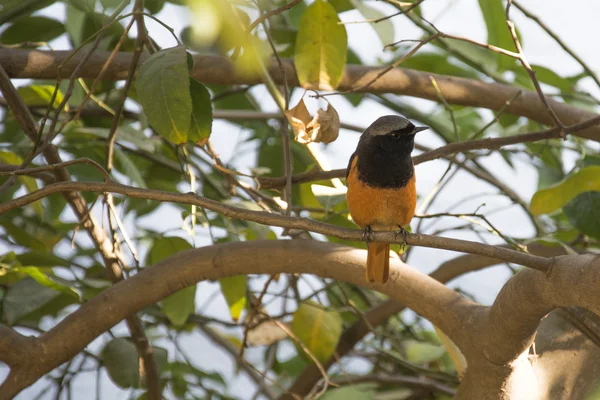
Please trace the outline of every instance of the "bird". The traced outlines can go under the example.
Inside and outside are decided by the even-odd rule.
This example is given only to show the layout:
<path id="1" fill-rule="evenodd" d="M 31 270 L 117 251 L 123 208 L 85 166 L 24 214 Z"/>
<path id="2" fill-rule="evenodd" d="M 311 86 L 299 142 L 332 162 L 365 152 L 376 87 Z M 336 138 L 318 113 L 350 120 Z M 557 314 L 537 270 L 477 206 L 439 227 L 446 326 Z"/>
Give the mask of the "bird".
<path id="1" fill-rule="evenodd" d="M 417 133 L 429 128 L 425 126 L 416 126 L 405 117 L 394 115 L 387 115 L 377 119 L 362 133 L 355 152 L 351 155 L 346 173 L 346 181 L 347 189 L 346 198 L 349 211 L 355 223 L 364 230 L 368 253 L 366 269 L 366 277 L 369 282 L 385 283 L 389 276 L 389 255 L 390 247 L 389 243 L 371 242 L 368 239 L 372 230 L 396 231 L 405 234 L 404 227 L 410 224 L 415 212 L 417 195 L 415 172 L 411 154 L 414 148 L 414 138 Z"/>

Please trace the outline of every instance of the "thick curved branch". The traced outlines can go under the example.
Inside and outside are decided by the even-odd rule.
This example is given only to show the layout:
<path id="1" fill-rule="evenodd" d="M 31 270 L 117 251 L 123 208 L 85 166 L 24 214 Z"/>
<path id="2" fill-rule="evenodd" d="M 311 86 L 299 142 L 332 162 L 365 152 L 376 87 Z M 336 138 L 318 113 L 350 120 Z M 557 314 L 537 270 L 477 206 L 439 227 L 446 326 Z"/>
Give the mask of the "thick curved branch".
<path id="1" fill-rule="evenodd" d="M 441 75 L 401 68 L 394 68 L 371 84 L 365 91 L 372 93 L 392 93 L 439 101 L 438 93 L 431 83 L 431 76 L 435 79 L 441 92 L 448 103 L 499 110 L 506 106 L 506 101 L 512 99 L 519 90 L 523 93 L 511 102 L 505 111 L 512 114 L 526 117 L 544 124 L 551 124 L 552 120 L 537 93 L 508 85 L 450 76 Z M 44 79 L 56 79 L 58 72 L 58 66 L 65 61 L 62 70 L 64 74 L 72 72 L 82 55 L 78 54 L 66 61 L 70 51 L 52 51 L 9 49 L 0 49 L 0 65 L 4 67 L 11 78 Z M 233 64 L 226 57 L 203 55 L 196 55 L 192 75 L 204 83 L 228 85 L 261 83 L 261 78 L 238 74 Z M 347 65 L 338 88 L 341 92 L 362 87 L 387 68 L 356 65 Z M 563 103 L 547 100 L 563 124 L 570 125 L 595 117 L 595 113 Z M 268 69 L 275 82 L 281 84 L 286 78 L 288 86 L 299 86 L 292 59 L 281 59 L 282 67 L 273 59 Z M 105 79 L 126 79 L 132 53 L 120 53 L 115 59 L 106 72 Z M 81 77 L 94 78 L 100 71 L 109 54 L 108 52 L 95 52 L 81 72 Z M 578 132 L 579 136 L 600 142 L 600 128 L 592 127 Z"/>
<path id="2" fill-rule="evenodd" d="M 561 137 L 562 131 L 566 134 L 573 134 L 594 127 L 600 123 L 600 116 L 595 116 L 587 120 L 563 128 L 559 127 L 536 132 L 527 133 L 495 138 L 488 138 L 448 144 L 433 150 L 422 153 L 413 157 L 413 162 L 416 166 L 421 163 L 465 151 L 485 149 L 490 150 L 496 150 L 509 145 L 533 142 Z M 292 183 L 296 184 L 320 180 L 336 178 L 344 178 L 346 173 L 346 169 L 339 169 L 327 171 L 323 171 L 316 169 L 307 172 L 298 174 L 292 176 Z M 279 188 L 285 185 L 285 177 L 279 177 L 274 178 L 266 177 L 260 177 L 258 181 L 263 189 Z"/>
<path id="3" fill-rule="evenodd" d="M 545 274 L 530 270 L 524 270 L 508 281 L 499 294 L 494 303 L 481 317 L 483 322 L 473 334 L 487 339 L 484 343 L 486 358 L 494 364 L 507 364 L 528 349 L 532 343 L 541 319 L 554 309 L 562 307 L 582 307 L 596 314 L 600 314 L 600 256 L 590 254 L 555 257 L 553 267 Z"/>
<path id="4" fill-rule="evenodd" d="M 121 194 L 134 198 L 139 198 L 167 202 L 173 202 L 198 206 L 221 214 L 227 217 L 243 219 L 261 224 L 286 228 L 304 230 L 336 237 L 347 240 L 364 241 L 364 231 L 356 229 L 343 228 L 310 219 L 282 215 L 273 213 L 249 210 L 227 205 L 192 193 L 176 193 L 158 190 L 145 189 L 128 186 L 113 182 L 57 182 L 0 205 L 0 214 L 5 212 L 28 204 L 54 193 L 83 191 L 94 192 L 108 192 Z M 552 259 L 537 256 L 497 246 L 450 238 L 420 234 L 408 234 L 404 237 L 393 232 L 380 232 L 372 233 L 369 240 L 391 243 L 405 243 L 410 245 L 442 249 L 475 254 L 492 257 L 542 271 L 547 271 L 552 264 Z"/>
<path id="5" fill-rule="evenodd" d="M 406 308 L 404 304 L 398 302 L 394 299 L 390 299 L 373 307 L 365 313 L 363 317 L 343 332 L 334 355 L 327 362 L 323 363 L 324 368 L 328 368 L 345 355 L 364 337 L 371 332 L 373 327 L 381 325 L 392 316 L 401 312 Z M 467 254 L 452 259 L 440 264 L 438 268 L 429 275 L 441 283 L 446 283 L 466 273 L 473 272 L 502 263 L 503 261 L 495 258 L 471 254 Z M 304 396 L 308 394 L 321 378 L 320 372 L 316 366 L 311 364 L 305 367 L 290 388 L 289 392 Z M 533 243 L 528 246 L 528 251 L 532 254 L 544 257 L 554 257 L 567 254 L 562 246 L 547 246 L 537 243 Z M 281 399 L 293 399 L 290 395 L 282 394 Z"/>
<path id="6" fill-rule="evenodd" d="M 390 280 L 385 284 L 370 285 L 365 281 L 364 268 L 366 253 L 362 250 L 316 241 L 290 240 L 286 241 L 259 241 L 228 243 L 181 252 L 160 262 L 129 279 L 117 283 L 86 303 L 36 340 L 43 350 L 31 357 L 0 386 L 0 399 L 10 398 L 45 374 L 83 350 L 91 341 L 127 316 L 159 301 L 175 292 L 200 281 L 244 274 L 306 273 L 315 274 L 325 278 L 332 278 L 375 289 L 401 302 L 439 327 L 459 346 L 466 345 L 465 336 L 467 327 L 463 323 L 468 314 L 481 307 L 464 298 L 442 284 L 395 259 L 390 260 L 391 267 Z M 17 347 L 16 352 L 31 352 L 30 346 Z M 0 348 L 0 354 L 5 354 L 7 349 Z"/>

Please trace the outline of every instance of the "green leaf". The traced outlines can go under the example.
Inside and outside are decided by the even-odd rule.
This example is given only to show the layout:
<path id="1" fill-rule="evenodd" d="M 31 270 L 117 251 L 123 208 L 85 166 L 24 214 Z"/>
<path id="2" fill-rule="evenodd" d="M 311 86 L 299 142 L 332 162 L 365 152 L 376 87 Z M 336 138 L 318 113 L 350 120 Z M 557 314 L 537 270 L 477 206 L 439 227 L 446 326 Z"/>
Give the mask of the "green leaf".
<path id="1" fill-rule="evenodd" d="M 355 8 L 355 5 L 349 0 L 329 0 L 329 3 L 335 8 L 336 12 L 340 13 L 351 10 Z"/>
<path id="2" fill-rule="evenodd" d="M 506 21 L 505 12 L 502 0 L 479 0 L 480 8 L 486 24 L 488 35 L 487 43 L 511 51 L 517 51 Z M 503 70 L 508 69 L 515 64 L 515 59 L 509 57 L 498 53 L 493 53 L 497 58 L 499 68 Z"/>
<path id="3" fill-rule="evenodd" d="M 418 365 L 427 364 L 440 359 L 446 352 L 444 345 L 436 345 L 429 343 L 409 339 L 403 342 L 404 349 L 406 356 L 406 360 L 412 364 Z"/>
<path id="4" fill-rule="evenodd" d="M 23 86 L 16 89 L 27 106 L 43 106 L 45 107 L 49 105 L 56 87 L 53 85 L 33 85 L 29 86 Z M 56 96 L 53 104 L 53 108 L 57 108 L 63 100 L 63 94 L 59 90 Z"/>
<path id="5" fill-rule="evenodd" d="M 120 150 L 116 149 L 115 154 L 116 158 L 115 158 L 117 169 L 126 175 L 132 182 L 136 183 L 138 187 L 147 188 L 146 182 L 141 173 L 138 167 L 131 159 L 126 153 Z"/>
<path id="6" fill-rule="evenodd" d="M 16 154 L 12 152 L 6 151 L 0 151 L 0 161 L 12 165 L 21 165 L 23 161 L 21 157 Z M 33 178 L 28 176 L 18 176 L 18 180 L 23 183 L 28 192 L 30 193 L 38 189 L 37 181 Z M 41 200 L 37 200 L 29 205 L 40 218 L 43 218 L 44 214 L 44 208 Z"/>
<path id="7" fill-rule="evenodd" d="M 47 250 L 47 246 L 39 238 L 35 237 L 30 234 L 25 230 L 17 226 L 11 222 L 3 219 L 0 223 L 5 229 L 5 233 L 11 237 L 18 245 L 28 248 L 28 249 L 42 251 Z"/>
<path id="8" fill-rule="evenodd" d="M 185 250 L 188 250 L 193 248 L 186 240 L 180 237 L 162 237 L 154 241 L 153 245 L 149 252 L 147 259 L 147 265 L 153 265 L 170 256 Z"/>
<path id="9" fill-rule="evenodd" d="M 179 327 L 183 326 L 187 320 L 187 318 L 195 312 L 195 306 L 196 284 L 176 292 L 166 298 L 162 302 L 162 311 L 173 325 Z"/>
<path id="10" fill-rule="evenodd" d="M 311 188 L 312 192 L 321 205 L 323 206 L 325 210 L 331 210 L 337 205 L 345 201 L 346 195 L 346 187 L 338 188 L 328 186 L 313 184 L 312 183 Z"/>
<path id="11" fill-rule="evenodd" d="M 449 40 L 445 42 L 449 48 L 467 56 L 474 62 L 480 65 L 490 71 L 495 71 L 498 67 L 498 61 L 497 54 L 472 43 L 454 40 Z M 435 41 L 433 45 L 436 45 Z"/>
<path id="12" fill-rule="evenodd" d="M 59 257 L 50 252 L 46 251 L 29 251 L 24 253 L 15 255 L 17 259 L 21 265 L 34 265 L 38 267 L 52 267 L 59 266 L 68 267 L 72 264 L 67 260 Z"/>
<path id="13" fill-rule="evenodd" d="M 1 25 L 14 18 L 30 14 L 35 11 L 47 7 L 57 1 L 55 0 L 27 1 L 19 0 L 2 0 L 0 3 L 2 5 L 0 8 L 0 25 Z"/>
<path id="14" fill-rule="evenodd" d="M 162 303 L 162 310 L 174 326 L 183 326 L 190 314 L 195 313 L 195 301 L 196 285 L 181 290 L 164 299 Z M 147 265 L 154 264 L 172 255 L 193 247 L 185 240 L 179 237 L 164 237 L 154 241 L 154 243 L 148 255 Z"/>
<path id="15" fill-rule="evenodd" d="M 73 297 L 74 300 L 79 301 L 79 295 L 73 288 L 46 274 L 39 268 L 31 266 L 27 266 L 23 267 L 17 267 L 10 269 L 17 273 L 23 273 L 31 277 L 38 283 L 43 286 L 65 294 L 69 296 Z"/>
<path id="16" fill-rule="evenodd" d="M 194 285 L 183 289 L 165 298 L 162 303 L 162 310 L 174 326 L 182 326 L 190 315 L 195 312 L 195 301 L 196 285 Z M 176 253 L 193 248 L 187 241 L 180 237 L 163 237 L 154 241 L 153 245 L 148 255 L 147 264 L 149 265 L 154 264 Z"/>
<path id="17" fill-rule="evenodd" d="M 12 325 L 35 311 L 39 310 L 59 297 L 61 293 L 55 290 L 43 286 L 30 277 L 22 280 L 11 286 L 5 294 L 2 303 L 2 307 L 3 319 L 10 325 Z"/>
<path id="18" fill-rule="evenodd" d="M 569 79 L 562 77 L 552 70 L 548 68 L 538 65 L 533 65 L 532 63 L 531 68 L 535 71 L 537 79 L 541 82 L 555 87 L 561 90 L 561 92 L 572 92 L 573 88 L 573 85 Z"/>
<path id="19" fill-rule="evenodd" d="M 192 112 L 192 99 L 190 93 L 190 82 L 187 65 L 187 54 L 184 46 L 178 46 L 160 51 L 152 55 L 140 68 L 138 72 L 136 85 L 138 97 L 151 126 L 156 130 L 158 134 L 176 144 L 182 144 L 187 142 Z"/>
<path id="20" fill-rule="evenodd" d="M 322 400 L 370 400 L 374 399 L 377 392 L 377 384 L 371 383 L 364 383 L 362 384 L 352 385 L 334 389 L 328 390 L 324 395 L 319 398 Z"/>
<path id="21" fill-rule="evenodd" d="M 545 214 L 550 213 L 564 206 L 581 193 L 591 191 L 600 191 L 600 166 L 590 166 L 580 170 L 572 175 L 562 182 L 549 188 L 541 190 L 534 194 L 530 206 L 531 212 L 535 215 Z"/>
<path id="22" fill-rule="evenodd" d="M 142 132 L 128 125 L 122 125 L 117 128 L 116 135 L 118 141 L 125 141 L 134 145 L 138 148 L 145 151 L 154 153 L 157 149 L 159 142 L 151 138 L 147 138 Z M 79 137 L 83 134 L 87 134 L 96 136 L 105 139 L 109 137 L 110 130 L 108 128 L 92 127 L 76 127 L 67 134 Z"/>
<path id="23" fill-rule="evenodd" d="M 371 23 L 371 25 L 379 37 L 383 46 L 390 44 L 394 42 L 394 27 L 391 19 L 390 18 L 377 22 Z M 356 8 L 366 19 L 371 20 L 376 20 L 388 15 L 374 8 L 370 7 L 359 1 L 355 0 L 352 2 Z"/>
<path id="24" fill-rule="evenodd" d="M 347 36 L 345 26 L 341 24 L 337 14 L 332 5 L 322 0 L 317 0 L 305 10 L 302 16 L 296 41 L 294 62 L 300 84 L 305 88 L 331 90 L 335 89 L 341 80 L 347 54 Z"/>
<path id="25" fill-rule="evenodd" d="M 165 2 L 165 0 L 147 0 L 144 2 L 144 6 L 149 10 L 151 14 L 155 14 L 162 10 L 164 6 Z"/>
<path id="26" fill-rule="evenodd" d="M 478 74 L 470 68 L 466 68 L 453 64 L 446 55 L 435 53 L 417 53 L 402 62 L 401 67 L 430 72 L 445 75 L 450 75 L 469 78 L 477 78 Z M 511 115 L 509 114 L 501 114 L 504 115 Z"/>
<path id="27" fill-rule="evenodd" d="M 15 20 L 9 27 L 4 30 L 0 36 L 0 42 L 6 44 L 15 44 L 27 42 L 48 42 L 64 33 L 65 29 L 64 25 L 60 22 L 54 19 L 38 16 L 27 16 Z"/>
<path id="28" fill-rule="evenodd" d="M 580 194 L 563 207 L 563 210 L 571 223 L 578 229 L 585 234 L 594 238 L 600 240 L 600 217 L 600 192 L 585 192 Z"/>
<path id="29" fill-rule="evenodd" d="M 140 387 L 139 363 L 139 358 L 135 346 L 130 340 L 123 338 L 114 338 L 102 349 L 100 356 L 111 380 L 118 386 L 122 388 L 136 388 Z M 156 363 L 159 371 L 164 370 L 167 364 L 168 354 L 167 350 L 159 347 L 152 346 L 152 350 L 154 354 Z"/>
<path id="30" fill-rule="evenodd" d="M 206 87 L 201 83 L 190 77 L 190 90 L 192 102 L 192 106 L 191 121 L 188 136 L 188 140 L 197 143 L 209 138 L 212 128 L 212 107 L 210 94 Z"/>
<path id="31" fill-rule="evenodd" d="M 101 3 L 104 8 L 115 8 L 121 4 L 122 0 L 101 0 Z"/>
<path id="32" fill-rule="evenodd" d="M 74 47 L 78 46 L 98 32 L 105 24 L 109 23 L 109 16 L 98 12 L 94 12 L 95 0 L 78 0 L 76 1 L 70 0 L 67 5 L 67 9 L 65 27 Z M 100 48 L 109 50 L 111 48 L 110 44 L 115 42 L 124 32 L 124 27 L 118 23 L 111 23 L 104 31 L 104 37 L 100 43 Z"/>
<path id="33" fill-rule="evenodd" d="M 232 319 L 237 322 L 246 304 L 247 298 L 247 288 L 246 277 L 242 275 L 229 277 L 219 279 L 219 281 L 223 295 L 228 305 Z"/>
<path id="34" fill-rule="evenodd" d="M 342 330 L 342 320 L 338 313 L 329 311 L 314 302 L 307 301 L 300 304 L 293 317 L 291 325 L 291 330 L 301 342 L 305 345 L 315 358 L 321 362 L 326 362 L 333 353 L 338 343 Z M 300 348 L 298 352 L 305 353 Z"/>
<path id="35" fill-rule="evenodd" d="M 348 305 L 359 311 L 365 311 L 369 306 L 369 304 L 358 288 L 350 284 L 343 282 L 339 282 L 326 291 L 330 305 L 337 308 L 345 307 Z M 341 316 L 344 322 L 348 324 L 355 322 L 361 318 L 359 314 L 356 311 L 353 310 L 349 311 L 345 311 L 341 312 Z"/>

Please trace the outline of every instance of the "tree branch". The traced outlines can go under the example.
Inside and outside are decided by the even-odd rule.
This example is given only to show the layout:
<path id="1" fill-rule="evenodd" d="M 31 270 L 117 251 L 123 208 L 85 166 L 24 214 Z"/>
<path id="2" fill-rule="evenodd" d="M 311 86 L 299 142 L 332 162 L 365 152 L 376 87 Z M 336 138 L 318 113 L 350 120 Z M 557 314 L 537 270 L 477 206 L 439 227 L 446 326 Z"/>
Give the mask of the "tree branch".
<path id="1" fill-rule="evenodd" d="M 31 203 L 54 193 L 83 191 L 104 193 L 108 192 L 121 194 L 134 198 L 139 198 L 167 202 L 195 205 L 221 214 L 227 217 L 241 219 L 266 225 L 294 229 L 305 230 L 332 236 L 347 240 L 364 241 L 364 231 L 357 229 L 343 228 L 314 220 L 259 211 L 249 210 L 227 205 L 192 193 L 178 193 L 156 190 L 137 188 L 113 182 L 56 182 L 0 205 L 0 214 Z M 380 232 L 372 233 L 370 240 L 389 243 L 405 243 L 411 245 L 450 250 L 487 256 L 518 264 L 542 271 L 547 271 L 552 264 L 553 260 L 505 248 L 468 241 L 450 238 L 420 234 L 408 234 L 404 237 L 400 237 L 394 232 Z"/>
<path id="2" fill-rule="evenodd" d="M 102 257 L 110 278 L 114 283 L 122 278 L 121 268 L 119 264 L 119 255 L 115 252 L 102 227 L 98 225 L 88 209 L 87 203 L 78 191 L 65 191 L 62 192 L 81 225 L 85 228 L 99 253 Z M 132 338 L 143 364 L 144 370 L 148 383 L 148 392 L 150 400 L 161 399 L 160 384 L 158 371 L 151 348 L 145 334 L 141 320 L 135 315 L 130 315 L 125 319 Z M 24 103 L 4 70 L 0 64 L 0 89 L 27 136 L 36 144 L 38 126 L 30 111 Z M 43 151 L 44 158 L 50 165 L 62 165 L 62 160 L 56 147 L 49 143 Z M 57 181 L 67 182 L 71 181 L 71 177 L 65 166 L 52 170 Z M 14 382 L 20 381 L 25 373 L 31 373 L 12 369 L 9 375 L 10 380 Z"/>
<path id="3" fill-rule="evenodd" d="M 537 93 L 508 85 L 496 83 L 489 83 L 471 79 L 441 75 L 401 68 L 394 68 L 369 86 L 366 91 L 373 93 L 392 93 L 439 101 L 437 94 L 431 83 L 431 76 L 435 79 L 446 100 L 451 104 L 487 108 L 500 111 L 505 106 L 508 113 L 526 117 L 544 124 L 551 124 L 552 120 Z M 58 66 L 64 61 L 63 73 L 72 72 L 81 57 L 79 54 L 66 61 L 70 51 L 52 51 L 9 49 L 0 49 L 0 65 L 4 67 L 11 78 L 44 79 L 55 79 L 58 73 Z M 233 64 L 226 57 L 203 55 L 196 55 L 192 76 L 206 83 L 227 85 L 252 84 L 262 83 L 260 76 L 251 77 L 238 75 Z M 357 65 L 347 65 L 340 83 L 337 89 L 342 91 L 355 89 L 364 85 L 386 68 Z M 549 99 L 548 103 L 564 124 L 571 125 L 595 117 L 595 113 Z M 282 83 L 285 78 L 289 86 L 299 86 L 292 60 L 282 58 L 283 72 L 277 62 L 273 61 L 269 66 L 268 71 L 276 83 Z M 115 59 L 106 73 L 106 79 L 125 79 L 132 55 L 131 53 L 120 53 Z M 94 78 L 100 71 L 109 54 L 108 52 L 96 52 L 81 71 L 81 77 Z M 591 127 L 578 132 L 578 136 L 594 140 L 600 141 L 600 127 Z M 523 92 L 506 107 L 506 100 L 512 99 L 518 91 Z"/>
<path id="4" fill-rule="evenodd" d="M 496 150 L 509 145 L 520 144 L 561 137 L 561 133 L 570 134 L 580 132 L 596 125 L 600 124 L 600 116 L 597 115 L 589 119 L 563 128 L 557 127 L 541 131 L 514 135 L 505 137 L 492 138 L 488 138 L 455 143 L 451 143 L 433 150 L 422 153 L 413 157 L 413 162 L 415 165 L 461 152 L 484 149 L 491 150 Z M 345 177 L 346 169 L 339 169 L 327 171 L 323 171 L 316 169 L 307 172 L 298 174 L 292 176 L 292 183 L 296 184 L 319 180 Z M 274 178 L 266 177 L 259 177 L 258 181 L 263 189 L 279 188 L 285 186 L 285 177 L 278 177 Z"/>
<path id="5" fill-rule="evenodd" d="M 325 368 L 328 368 L 345 355 L 365 336 L 371 332 L 373 327 L 381 325 L 392 316 L 401 312 L 406 308 L 404 304 L 397 302 L 393 298 L 375 306 L 364 313 L 364 317 L 345 330 L 340 338 L 338 345 L 334 354 L 328 361 L 323 364 Z M 466 254 L 444 262 L 434 271 L 429 276 L 444 284 L 466 273 L 473 272 L 501 263 L 499 259 L 471 254 Z M 308 394 L 321 377 L 320 371 L 313 365 L 308 365 L 296 379 L 290 388 L 290 392 L 304 396 Z M 527 246 L 530 253 L 544 257 L 553 257 L 567 254 L 562 246 L 545 246 L 537 243 L 533 243 Z M 281 399 L 291 399 L 293 396 L 282 395 Z"/>
<path id="6" fill-rule="evenodd" d="M 471 311 L 480 307 L 438 282 L 395 259 L 390 260 L 392 272 L 389 281 L 384 285 L 370 285 L 365 281 L 364 270 L 366 255 L 364 251 L 323 242 L 299 240 L 280 241 L 256 241 L 221 244 L 182 252 L 168 258 L 130 278 L 112 286 L 79 308 L 37 339 L 43 351 L 25 359 L 27 364 L 27 373 L 17 379 L 5 381 L 0 388 L 0 400 L 11 398 L 49 371 L 70 359 L 85 348 L 91 341 L 127 316 L 159 301 L 175 292 L 200 281 L 244 274 L 308 273 L 344 281 L 375 289 L 403 303 L 438 326 L 459 346 L 465 345 L 466 326 L 461 323 Z M 32 350 L 28 345 L 9 349 L 14 352 L 28 352 Z M 8 350 L 0 348 L 0 355 Z"/>
<path id="7" fill-rule="evenodd" d="M 508 281 L 499 294 L 494 303 L 482 318 L 486 321 L 480 334 L 492 344 L 486 353 L 486 358 L 494 364 L 505 364 L 516 359 L 517 356 L 529 348 L 541 319 L 551 311 L 559 307 L 580 306 L 600 315 L 599 291 L 600 273 L 600 256 L 589 254 L 570 256 L 561 256 L 554 258 L 554 265 L 545 275 L 536 271 L 524 270 Z"/>

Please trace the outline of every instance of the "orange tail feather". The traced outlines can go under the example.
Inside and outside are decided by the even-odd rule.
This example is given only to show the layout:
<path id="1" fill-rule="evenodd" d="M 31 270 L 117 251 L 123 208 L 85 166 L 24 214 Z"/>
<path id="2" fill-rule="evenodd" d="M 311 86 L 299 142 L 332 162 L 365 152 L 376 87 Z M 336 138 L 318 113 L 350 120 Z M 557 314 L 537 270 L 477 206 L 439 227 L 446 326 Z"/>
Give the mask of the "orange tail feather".
<path id="1" fill-rule="evenodd" d="M 378 243 L 374 242 L 372 243 L 368 243 L 368 254 L 366 272 L 366 279 L 370 282 L 384 283 L 388 280 L 389 274 L 389 259 L 390 245 L 386 243 Z"/>

